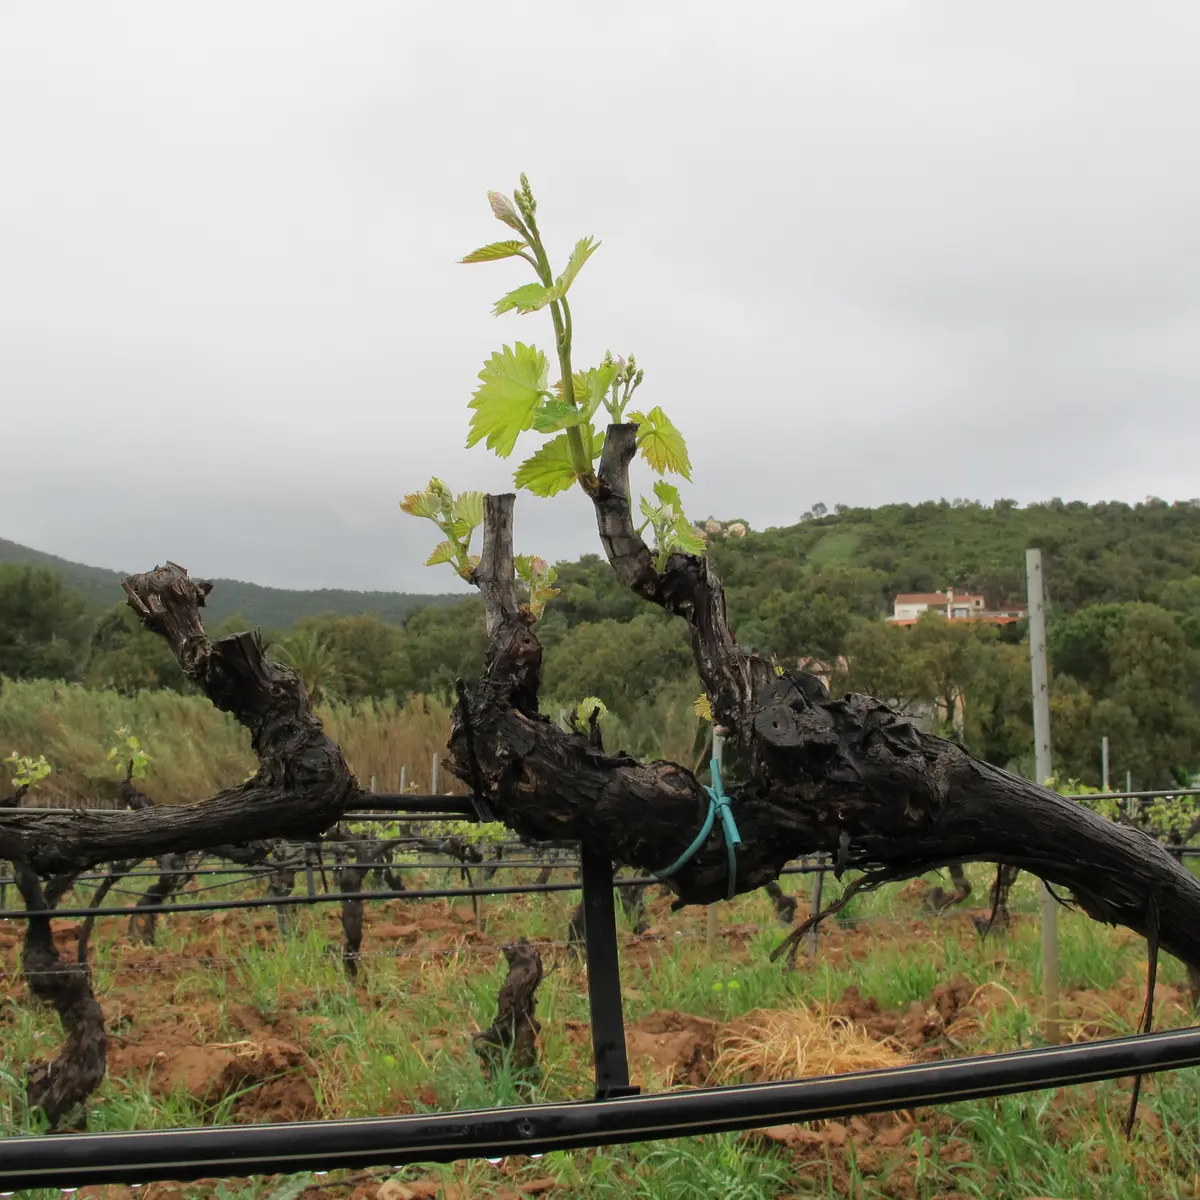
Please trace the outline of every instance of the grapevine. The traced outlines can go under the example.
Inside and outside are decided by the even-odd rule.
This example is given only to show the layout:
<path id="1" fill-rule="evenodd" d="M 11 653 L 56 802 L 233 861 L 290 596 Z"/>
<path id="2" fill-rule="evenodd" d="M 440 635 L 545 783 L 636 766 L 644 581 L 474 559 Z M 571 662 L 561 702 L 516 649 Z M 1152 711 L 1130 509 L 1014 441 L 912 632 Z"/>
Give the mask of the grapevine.
<path id="1" fill-rule="evenodd" d="M 594 495 L 600 484 L 593 465 L 602 453 L 606 434 L 596 424 L 602 408 L 611 422 L 637 425 L 637 448 L 656 475 L 675 474 L 690 482 L 691 465 L 685 439 L 660 405 L 635 411 L 629 407 L 645 376 L 632 353 L 626 359 L 606 353 L 598 366 L 576 371 L 572 364 L 573 319 L 568 294 L 579 273 L 601 244 L 589 236 L 577 241 L 561 273 L 554 275 L 536 218 L 537 205 L 525 175 L 511 198 L 494 191 L 487 195 L 494 216 L 521 236 L 484 245 L 459 261 L 468 265 L 517 258 L 530 265 L 537 279 L 506 293 L 494 304 L 494 314 L 550 312 L 559 378 L 550 385 L 551 359 L 535 346 L 518 341 L 492 354 L 478 374 L 480 383 L 468 405 L 472 411 L 467 447 L 482 442 L 502 459 L 511 457 L 522 434 L 531 431 L 547 439 L 514 469 L 514 486 L 545 498 L 578 486 Z M 445 536 L 426 564 L 451 563 L 462 578 L 470 581 L 479 559 L 470 552 L 471 533 L 482 521 L 482 498 L 478 492 L 453 493 L 435 478 L 424 491 L 407 495 L 400 507 L 409 514 L 433 520 Z M 661 478 L 653 485 L 653 497 L 640 497 L 641 531 L 652 530 L 660 571 L 671 553 L 704 554 L 705 536 L 687 520 L 678 488 Z M 529 590 L 529 612 L 536 620 L 553 594 L 553 570 L 540 559 L 522 555 L 516 562 L 518 574 Z"/>

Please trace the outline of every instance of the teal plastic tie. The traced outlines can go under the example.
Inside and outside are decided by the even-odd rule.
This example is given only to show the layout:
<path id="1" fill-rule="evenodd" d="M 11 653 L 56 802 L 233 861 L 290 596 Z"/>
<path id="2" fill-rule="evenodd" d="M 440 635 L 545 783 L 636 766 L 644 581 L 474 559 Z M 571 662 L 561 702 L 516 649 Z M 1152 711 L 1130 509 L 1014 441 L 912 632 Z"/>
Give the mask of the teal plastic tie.
<path id="1" fill-rule="evenodd" d="M 710 835 L 714 822 L 719 814 L 726 844 L 728 885 L 726 899 L 731 901 L 736 893 L 736 847 L 743 843 L 731 807 L 731 800 L 724 792 L 718 759 L 710 760 L 712 786 L 705 786 L 710 802 L 706 818 L 698 835 L 672 866 L 663 871 L 654 873 L 658 879 L 667 879 L 674 875 L 693 858 Z"/>

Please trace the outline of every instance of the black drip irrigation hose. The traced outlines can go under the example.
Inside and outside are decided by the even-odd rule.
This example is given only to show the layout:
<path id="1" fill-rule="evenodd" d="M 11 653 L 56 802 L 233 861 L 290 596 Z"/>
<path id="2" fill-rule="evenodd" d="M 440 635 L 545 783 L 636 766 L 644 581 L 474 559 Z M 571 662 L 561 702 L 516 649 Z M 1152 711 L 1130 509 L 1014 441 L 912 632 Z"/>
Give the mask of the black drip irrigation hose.
<path id="1" fill-rule="evenodd" d="M 543 1104 L 406 1116 L 265 1125 L 9 1138 L 0 1141 L 0 1190 L 189 1180 L 212 1176 L 242 1176 L 498 1158 L 755 1128 L 786 1122 L 804 1122 L 951 1103 L 1200 1065 L 1200 1027 L 1183 1030 L 779 1083 L 753 1084 L 561 1104 Z"/>

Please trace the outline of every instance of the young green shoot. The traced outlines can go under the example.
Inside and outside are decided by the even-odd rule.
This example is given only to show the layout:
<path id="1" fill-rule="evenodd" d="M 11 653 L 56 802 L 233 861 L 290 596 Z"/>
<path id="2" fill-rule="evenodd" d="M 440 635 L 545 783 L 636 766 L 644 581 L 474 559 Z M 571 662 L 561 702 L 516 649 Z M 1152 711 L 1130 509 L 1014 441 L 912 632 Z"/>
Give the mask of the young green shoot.
<path id="1" fill-rule="evenodd" d="M 535 346 L 518 341 L 491 354 L 478 375 L 479 383 L 469 403 L 471 414 L 467 447 L 482 442 L 502 459 L 511 457 L 522 434 L 532 431 L 546 440 L 514 470 L 515 486 L 547 498 L 578 485 L 591 495 L 601 486 L 594 465 L 603 453 L 605 434 L 596 422 L 603 408 L 609 424 L 628 422 L 637 425 L 636 443 L 641 456 L 656 475 L 676 474 L 690 481 L 692 467 L 684 437 L 659 405 L 634 411 L 629 407 L 645 376 L 632 353 L 626 359 L 606 353 L 597 367 L 576 370 L 572 364 L 573 321 L 568 292 L 600 243 L 590 236 L 578 240 L 561 271 L 555 274 L 536 218 L 537 204 L 525 175 L 512 197 L 488 192 L 492 215 L 520 236 L 483 245 L 459 261 L 470 265 L 518 258 L 532 268 L 536 279 L 504 294 L 493 306 L 494 314 L 550 312 L 559 378 L 551 384 L 551 358 Z M 434 479 L 425 492 L 407 496 L 401 507 L 408 513 L 433 519 L 445 536 L 426 564 L 450 562 L 464 579 L 471 580 L 476 559 L 469 554 L 470 525 L 465 522 L 444 484 Z M 640 509 L 654 535 L 660 571 L 671 553 L 704 554 L 704 535 L 687 521 L 677 489 L 661 480 L 654 487 L 657 504 L 643 498 Z M 530 613 L 540 618 L 546 600 L 554 594 L 552 568 L 534 567 L 541 559 L 525 558 L 517 567 L 530 591 Z"/>

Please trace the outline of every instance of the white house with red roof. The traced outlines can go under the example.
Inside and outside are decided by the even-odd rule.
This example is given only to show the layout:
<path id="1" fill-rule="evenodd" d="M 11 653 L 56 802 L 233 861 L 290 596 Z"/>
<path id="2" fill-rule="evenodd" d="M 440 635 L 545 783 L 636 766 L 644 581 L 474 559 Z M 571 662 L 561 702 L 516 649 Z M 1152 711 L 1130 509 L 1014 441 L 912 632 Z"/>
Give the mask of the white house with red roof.
<path id="1" fill-rule="evenodd" d="M 969 620 L 992 624 L 1011 624 L 1024 618 L 1025 605 L 1011 604 L 999 609 L 989 609 L 984 595 L 948 588 L 944 593 L 902 593 L 895 596 L 893 615 L 888 619 L 892 624 L 913 625 L 925 612 L 934 611 L 951 620 Z"/>

